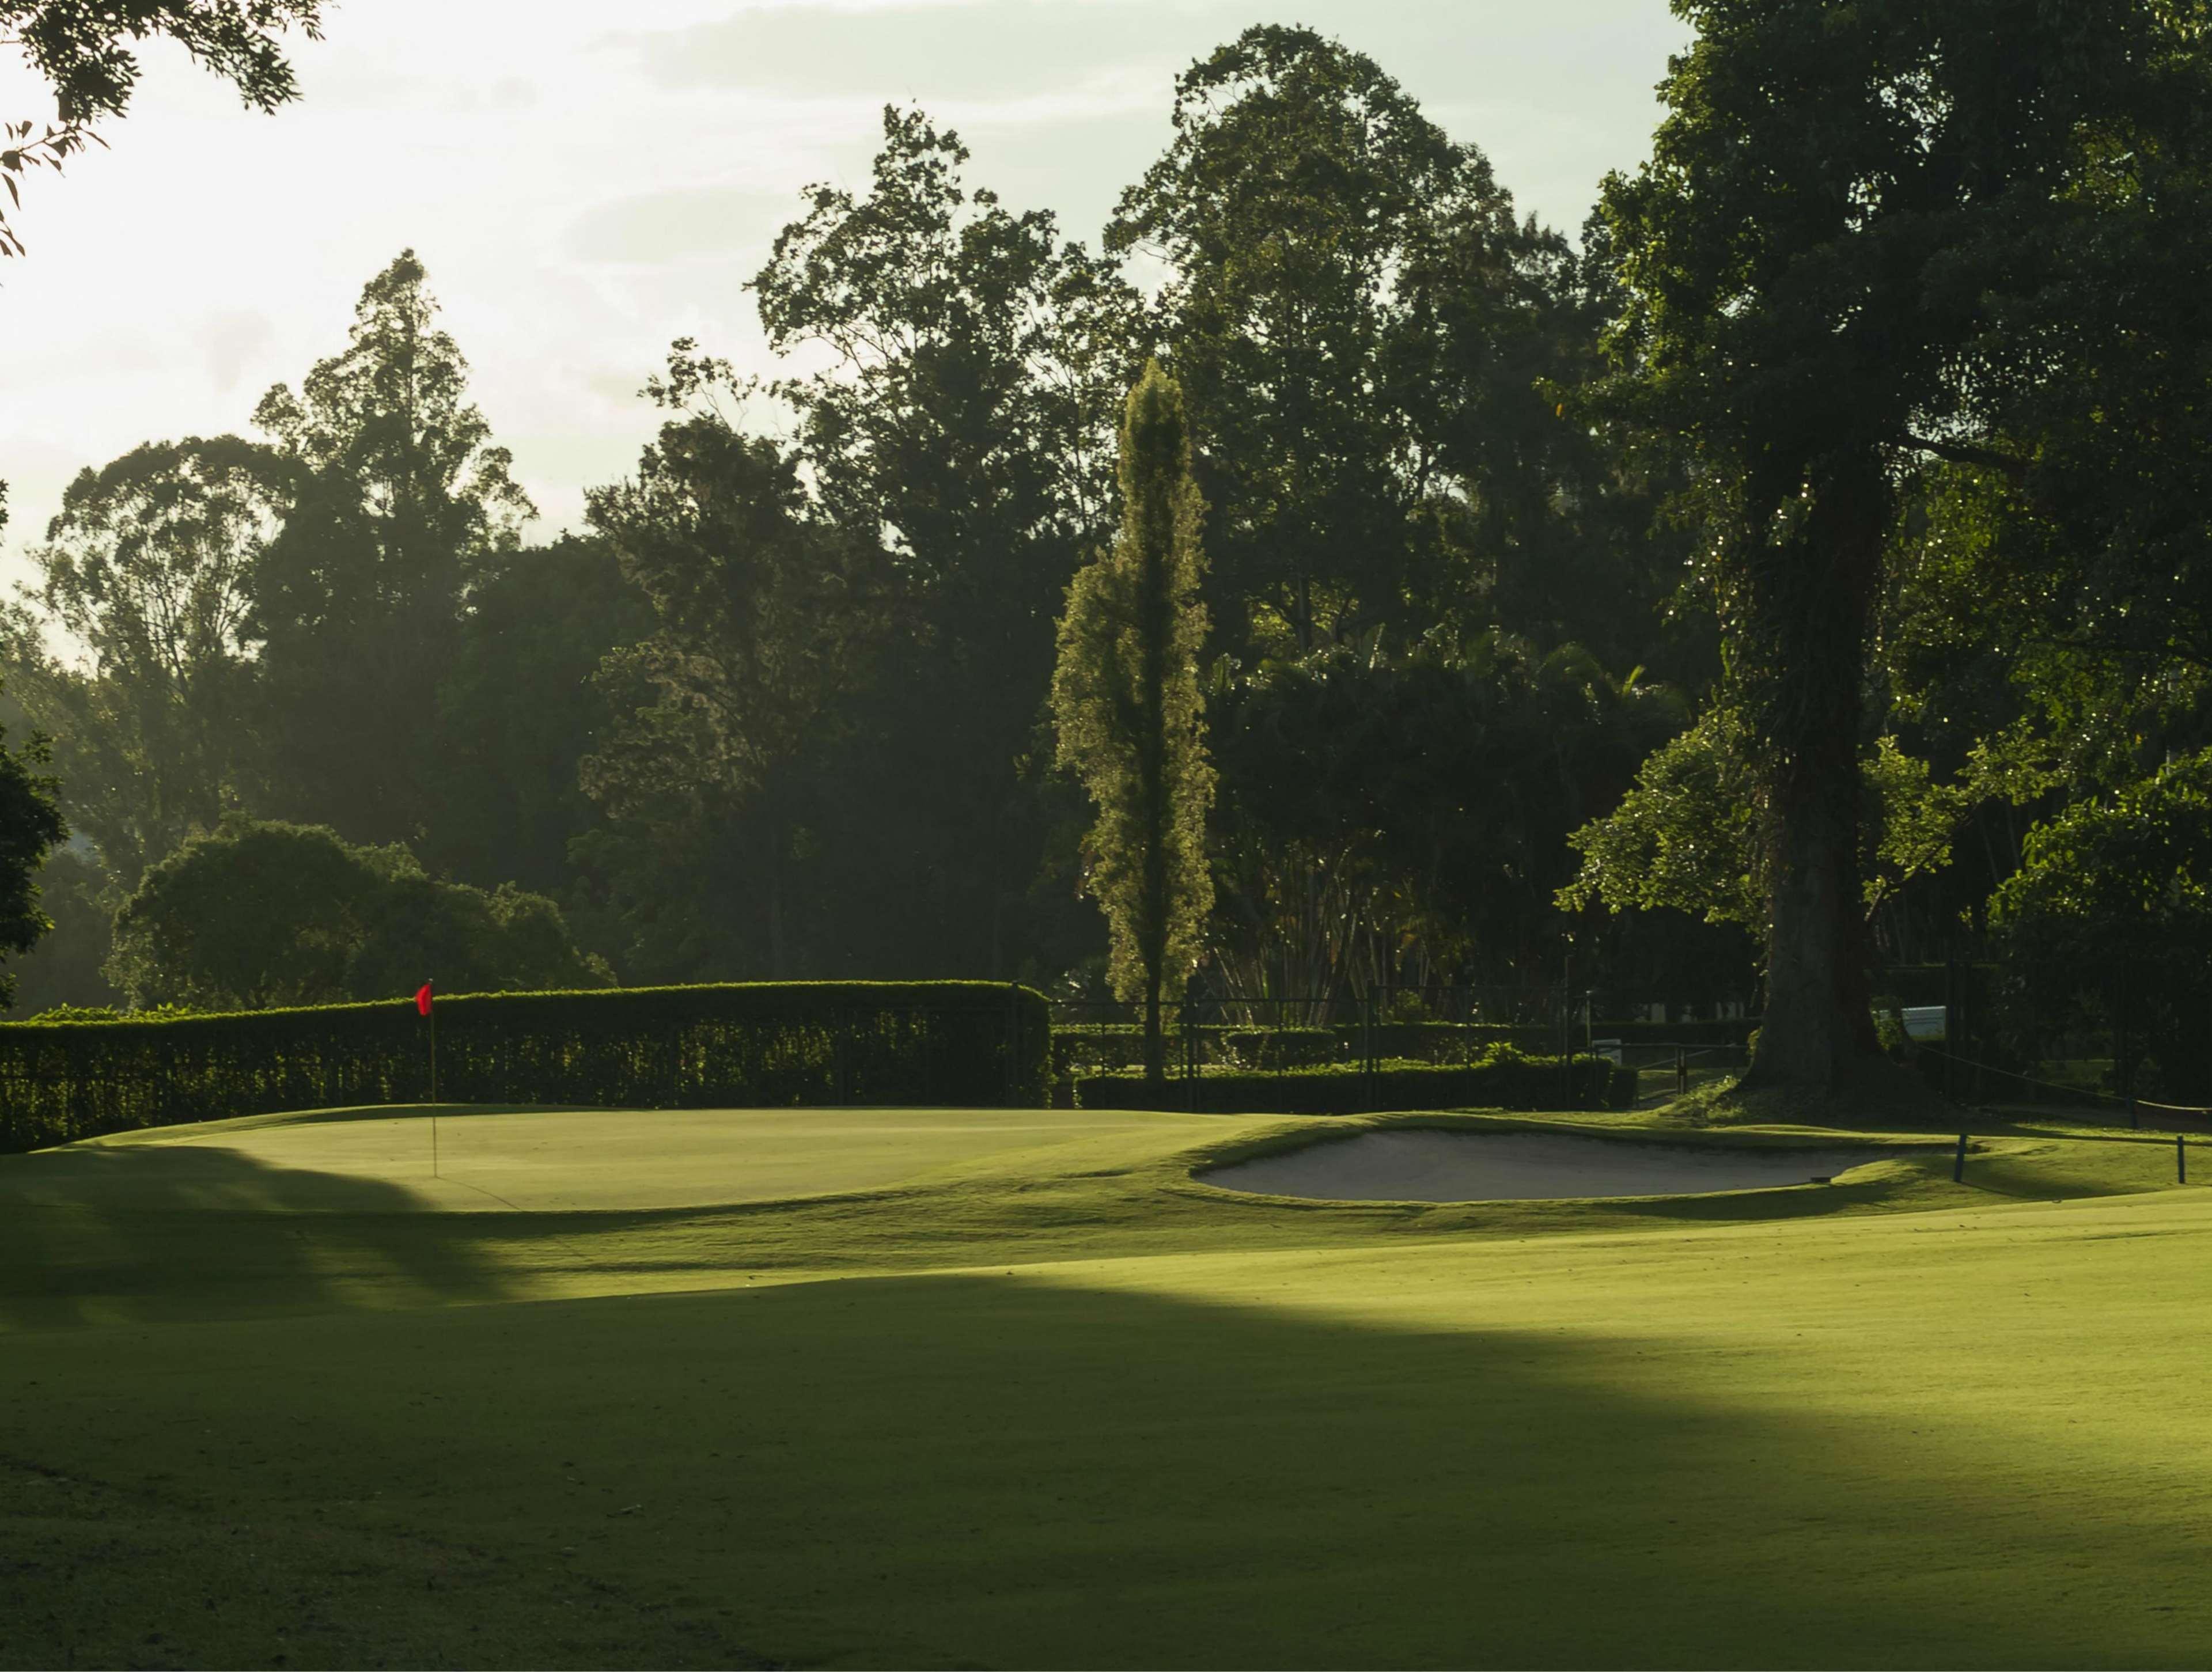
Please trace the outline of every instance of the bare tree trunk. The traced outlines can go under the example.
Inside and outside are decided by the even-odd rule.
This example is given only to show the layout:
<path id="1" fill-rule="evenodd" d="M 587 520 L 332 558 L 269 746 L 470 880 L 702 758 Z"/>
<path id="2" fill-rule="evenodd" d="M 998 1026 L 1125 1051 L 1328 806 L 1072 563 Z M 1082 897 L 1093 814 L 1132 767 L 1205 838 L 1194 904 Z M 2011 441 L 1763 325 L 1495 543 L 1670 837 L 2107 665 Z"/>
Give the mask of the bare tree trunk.
<path id="1" fill-rule="evenodd" d="M 1865 648 L 1889 512 L 1889 495 L 1878 456 L 1864 455 L 1813 474 L 1816 496 L 1801 531 L 1779 545 L 1762 544 L 1750 565 L 1748 604 L 1763 654 L 1753 680 L 1753 716 L 1768 785 L 1768 1005 L 1747 1085 L 1834 1089 L 1881 1058 L 1870 1012 L 1869 957 L 1859 859 L 1861 783 L 1859 750 Z"/>

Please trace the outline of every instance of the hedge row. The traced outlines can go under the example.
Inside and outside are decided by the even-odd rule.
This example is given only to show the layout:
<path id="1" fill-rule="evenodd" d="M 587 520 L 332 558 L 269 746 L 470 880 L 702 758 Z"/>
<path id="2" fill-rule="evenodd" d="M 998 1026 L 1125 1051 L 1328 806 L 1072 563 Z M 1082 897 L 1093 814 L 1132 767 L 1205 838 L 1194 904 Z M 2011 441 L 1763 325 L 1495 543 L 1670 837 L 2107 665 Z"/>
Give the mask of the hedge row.
<path id="1" fill-rule="evenodd" d="M 1000 983 L 762 983 L 444 997 L 436 1000 L 437 1091 L 441 1101 L 549 1103 L 662 1108 L 878 1104 L 1034 1106 L 1045 1099 L 1050 1026 L 1045 1001 L 1036 991 Z M 138 1020 L 0 1024 L 0 1148 L 22 1150 L 122 1130 L 289 1110 L 422 1100 L 429 1095 L 428 1025 L 409 1000 Z"/>
<path id="2" fill-rule="evenodd" d="M 1358 1059 L 1364 1049 L 1380 1058 L 1398 1058 L 1428 1063 L 1467 1064 L 1500 1045 L 1535 1055 L 1558 1051 L 1560 1034 L 1557 1025 L 1425 1022 L 1372 1023 L 1364 1029 L 1356 1022 L 1326 1027 L 1204 1024 L 1196 1028 L 1204 1060 L 1214 1063 L 1232 1056 L 1243 1065 L 1264 1067 L 1314 1066 L 1324 1062 Z M 1061 1079 L 1136 1067 L 1142 1061 L 1143 1030 L 1133 1024 L 1083 1024 L 1055 1025 L 1053 1049 L 1054 1073 Z M 1170 1026 L 1167 1037 L 1170 1059 L 1179 1058 L 1184 1046 L 1181 1032 Z"/>
<path id="3" fill-rule="evenodd" d="M 1076 1082 L 1075 1105 L 1090 1109 L 1161 1109 L 1219 1113 L 1335 1115 L 1389 1110 L 1476 1108 L 1522 1110 L 1633 1107 L 1638 1073 L 1597 1057 L 1577 1057 L 1568 1071 L 1559 1057 L 1532 1057 L 1500 1050 L 1482 1062 L 1453 1067 L 1397 1061 L 1385 1063 L 1370 1074 L 1354 1066 L 1277 1072 L 1208 1071 L 1194 1079 L 1170 1079 L 1156 1091 L 1134 1073 L 1097 1075 Z"/>

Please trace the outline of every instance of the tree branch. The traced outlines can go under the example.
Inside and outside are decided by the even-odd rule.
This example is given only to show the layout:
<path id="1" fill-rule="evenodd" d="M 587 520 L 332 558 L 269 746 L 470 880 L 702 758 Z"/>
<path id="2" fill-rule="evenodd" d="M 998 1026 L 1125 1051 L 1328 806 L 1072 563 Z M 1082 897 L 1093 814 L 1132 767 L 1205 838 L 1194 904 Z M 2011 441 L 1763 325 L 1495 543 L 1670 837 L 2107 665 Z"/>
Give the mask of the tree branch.
<path id="1" fill-rule="evenodd" d="M 1904 445 L 1950 462 L 1996 470 L 2018 485 L 2026 485 L 2030 468 L 2028 461 L 2015 455 L 1972 444 L 1942 441 L 1907 432 L 1900 432 L 1899 439 Z"/>

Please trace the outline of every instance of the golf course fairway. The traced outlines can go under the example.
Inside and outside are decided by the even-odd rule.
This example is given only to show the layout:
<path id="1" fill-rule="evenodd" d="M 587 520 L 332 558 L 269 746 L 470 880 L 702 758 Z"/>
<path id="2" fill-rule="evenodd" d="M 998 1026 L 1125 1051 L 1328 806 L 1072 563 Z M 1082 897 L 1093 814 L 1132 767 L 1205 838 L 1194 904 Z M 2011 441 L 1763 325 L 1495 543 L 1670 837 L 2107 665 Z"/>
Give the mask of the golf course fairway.
<path id="1" fill-rule="evenodd" d="M 1635 1132 L 1646 1116 L 1380 1117 L 1366 1122 L 1049 1111 L 441 1112 L 436 1177 L 422 1110 L 370 1110 L 216 1123 L 0 1159 L 0 1664 L 47 1665 L 2194 1665 L 2212 1645 L 2212 1460 L 2202 1410 L 2212 1353 L 2212 1195 L 2174 1183 L 2173 1140 L 2045 1125 L 1978 1128 L 1963 1185 L 1926 1142 L 1820 1186 L 1663 1200 L 1408 1205 L 1240 1196 L 1192 1180 L 1206 1165 L 1373 1124 Z M 1836 1143 L 1838 1133 L 1728 1133 L 1731 1143 Z"/>

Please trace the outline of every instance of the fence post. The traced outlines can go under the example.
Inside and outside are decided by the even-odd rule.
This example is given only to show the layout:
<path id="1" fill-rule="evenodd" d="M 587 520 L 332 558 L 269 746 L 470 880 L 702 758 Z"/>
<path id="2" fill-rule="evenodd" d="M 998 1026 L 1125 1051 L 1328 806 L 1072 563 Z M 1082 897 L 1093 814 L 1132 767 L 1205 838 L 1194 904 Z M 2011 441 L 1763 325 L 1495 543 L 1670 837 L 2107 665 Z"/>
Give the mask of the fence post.
<path id="1" fill-rule="evenodd" d="M 2127 974 L 2124 969 L 2118 978 L 2112 1019 L 2114 1065 L 2128 1108 L 2131 1128 L 2141 1128 L 2136 1094 L 2136 1077 L 2130 1004 L 2131 997 Z"/>
<path id="2" fill-rule="evenodd" d="M 1371 1022 L 1373 1009 L 1373 993 L 1364 988 L 1359 994 L 1362 1071 L 1362 1099 L 1364 1107 L 1371 1113 L 1375 1106 L 1375 1060 Z"/>
<path id="3" fill-rule="evenodd" d="M 1962 1043 L 1962 1031 L 1960 1026 L 1958 965 L 1954 944 L 1947 956 L 1944 994 L 1945 1043 L 1943 1064 L 1943 1094 L 1948 1100 L 1957 1101 L 1956 1062 Z"/>
<path id="4" fill-rule="evenodd" d="M 1564 958 L 1559 1003 L 1561 1052 L 1564 1091 L 1564 1106 L 1571 1109 L 1576 1102 L 1573 1078 L 1571 956 L 1570 952 Z"/>

